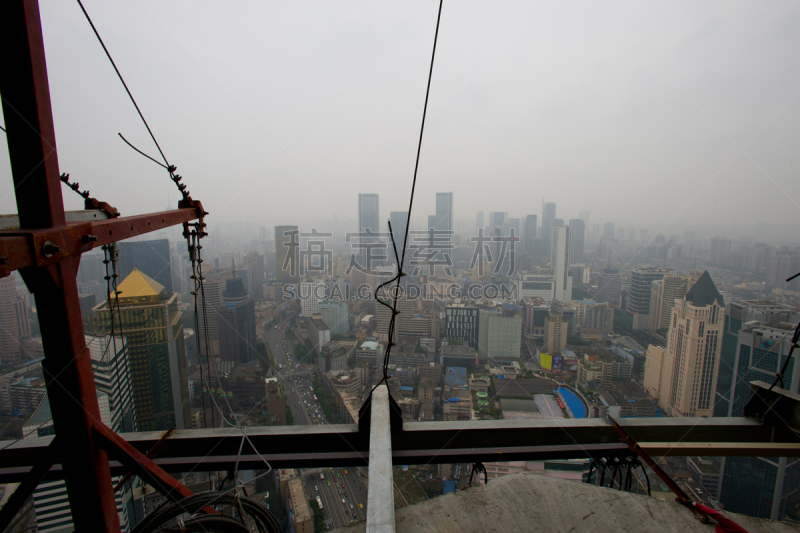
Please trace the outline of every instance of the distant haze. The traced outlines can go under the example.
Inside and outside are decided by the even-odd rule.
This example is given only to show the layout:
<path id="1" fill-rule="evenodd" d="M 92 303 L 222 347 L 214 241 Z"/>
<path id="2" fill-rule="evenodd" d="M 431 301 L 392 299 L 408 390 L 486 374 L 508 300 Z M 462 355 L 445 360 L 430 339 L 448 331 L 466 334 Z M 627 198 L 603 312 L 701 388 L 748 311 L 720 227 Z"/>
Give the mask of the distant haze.
<path id="1" fill-rule="evenodd" d="M 800 111 L 800 5 L 795 2 L 648 2 L 550 3 L 447 0 L 444 5 L 413 217 L 420 225 L 433 210 L 436 191 L 453 191 L 454 220 L 474 220 L 474 211 L 506 211 L 513 217 L 541 213 L 541 196 L 558 204 L 558 217 L 568 221 L 582 211 L 591 211 L 591 224 L 612 221 L 624 227 L 661 229 L 666 236 L 690 225 L 795 225 L 800 213 L 798 158 Z M 179 2 L 86 0 L 86 6 L 167 155 L 216 222 L 246 222 L 267 227 L 331 219 L 357 221 L 357 193 L 380 193 L 381 218 L 407 210 L 438 3 L 425 1 L 387 2 Z M 156 150 L 76 3 L 44 0 L 41 10 L 61 171 L 127 215 L 160 210 L 179 198 L 165 171 L 132 151 L 117 136 L 118 131 L 153 157 Z M 0 151 L 0 213 L 16 212 L 7 150 Z M 64 189 L 68 209 L 81 209 L 80 197 Z"/>

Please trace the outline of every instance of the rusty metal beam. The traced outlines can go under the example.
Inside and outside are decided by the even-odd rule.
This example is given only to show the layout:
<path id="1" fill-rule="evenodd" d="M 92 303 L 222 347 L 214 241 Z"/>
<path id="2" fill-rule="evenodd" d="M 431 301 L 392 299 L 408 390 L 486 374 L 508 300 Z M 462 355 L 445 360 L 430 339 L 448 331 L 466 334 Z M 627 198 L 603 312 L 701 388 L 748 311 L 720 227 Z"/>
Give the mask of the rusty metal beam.
<path id="1" fill-rule="evenodd" d="M 110 478 L 110 471 L 106 454 L 95 445 L 92 426 L 100 417 L 89 352 L 86 348 L 79 304 L 76 277 L 80 256 L 72 255 L 45 267 L 20 269 L 24 280 L 35 297 L 46 357 L 43 366 L 55 432 L 69 437 L 60 440 L 65 478 L 74 523 L 79 530 L 117 532 L 120 528 Z M 0 58 L 0 90 L 18 213 L 22 232 L 50 231 L 64 228 L 66 221 L 63 203 L 39 9 L 36 0 L 13 0 L 3 3 L 0 13 L 0 42 L 5 53 Z M 27 256 L 21 253 L 19 239 L 13 238 L 2 246 L 10 264 L 18 257 L 38 257 L 45 249 L 30 249 L 40 244 L 27 235 Z"/>
<path id="2" fill-rule="evenodd" d="M 0 277 L 7 276 L 13 271 L 33 267 L 41 267 L 50 265 L 71 257 L 77 256 L 105 244 L 134 237 L 201 218 L 204 213 L 201 203 L 194 200 L 195 206 L 171 211 L 154 213 L 87 222 L 66 224 L 58 227 L 33 230 L 15 229 L 0 232 L 0 257 L 7 257 L 7 263 L 0 265 Z M 45 250 L 46 242 L 58 246 L 58 251 Z"/>
<path id="3" fill-rule="evenodd" d="M 159 467 L 148 457 L 132 446 L 117 434 L 102 423 L 94 425 L 94 430 L 99 438 L 99 444 L 110 456 L 119 461 L 134 472 L 163 495 L 172 501 L 177 501 L 194 494 L 194 493 Z M 205 507 L 204 512 L 211 514 L 219 514 L 212 507 Z M 163 442 L 163 437 L 156 444 Z"/>
<path id="4" fill-rule="evenodd" d="M 599 419 L 542 419 L 530 421 L 405 422 L 403 431 L 392 432 L 392 460 L 394 464 L 430 464 L 624 456 L 631 455 L 628 447 L 610 425 Z M 261 469 L 265 458 L 275 468 L 300 468 L 367 465 L 369 455 L 369 436 L 353 425 L 316 425 L 309 426 L 248 427 L 248 438 L 258 452 L 246 441 L 238 455 L 242 442 L 241 431 L 234 428 L 176 430 L 158 446 L 158 456 L 151 462 L 168 472 L 231 470 L 238 458 L 240 469 Z M 621 421 L 622 426 L 648 454 L 683 456 L 696 455 L 786 457 L 800 457 L 800 438 L 790 429 L 772 428 L 744 418 L 626 418 Z M 0 442 L 0 483 L 21 480 L 45 451 L 52 436 L 14 442 Z M 143 454 L 161 439 L 163 432 L 122 433 L 129 445 Z M 129 469 L 112 458 L 111 469 L 115 475 L 124 475 Z M 48 475 L 54 479 L 63 476 L 57 463 Z"/>

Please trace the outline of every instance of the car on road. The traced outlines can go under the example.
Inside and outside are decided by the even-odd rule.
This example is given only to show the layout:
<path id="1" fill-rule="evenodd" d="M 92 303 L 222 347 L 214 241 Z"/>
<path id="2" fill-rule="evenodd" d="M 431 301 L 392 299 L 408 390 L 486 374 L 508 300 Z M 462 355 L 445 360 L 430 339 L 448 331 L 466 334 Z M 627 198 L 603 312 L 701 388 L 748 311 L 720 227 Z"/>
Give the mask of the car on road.
<path id="1" fill-rule="evenodd" d="M 362 509 L 363 509 L 363 504 L 359 503 L 359 508 Z"/>
<path id="2" fill-rule="evenodd" d="M 341 487 L 344 488 L 344 483 L 341 483 Z"/>
<path id="3" fill-rule="evenodd" d="M 315 491 L 319 491 L 318 487 L 319 486 L 315 485 Z"/>
<path id="4" fill-rule="evenodd" d="M 341 499 L 343 505 L 347 503 L 346 502 L 344 498 L 342 498 L 342 501 Z"/>

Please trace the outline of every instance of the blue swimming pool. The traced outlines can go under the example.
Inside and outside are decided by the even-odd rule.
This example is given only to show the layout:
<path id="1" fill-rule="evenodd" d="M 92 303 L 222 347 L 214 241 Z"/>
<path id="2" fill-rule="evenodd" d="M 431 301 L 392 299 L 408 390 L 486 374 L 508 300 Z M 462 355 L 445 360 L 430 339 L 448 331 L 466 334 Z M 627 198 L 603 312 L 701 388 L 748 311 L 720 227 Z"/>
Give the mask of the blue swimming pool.
<path id="1" fill-rule="evenodd" d="M 564 400 L 575 418 L 586 418 L 587 416 L 586 408 L 580 398 L 572 392 L 565 388 L 562 387 L 558 389 Z"/>

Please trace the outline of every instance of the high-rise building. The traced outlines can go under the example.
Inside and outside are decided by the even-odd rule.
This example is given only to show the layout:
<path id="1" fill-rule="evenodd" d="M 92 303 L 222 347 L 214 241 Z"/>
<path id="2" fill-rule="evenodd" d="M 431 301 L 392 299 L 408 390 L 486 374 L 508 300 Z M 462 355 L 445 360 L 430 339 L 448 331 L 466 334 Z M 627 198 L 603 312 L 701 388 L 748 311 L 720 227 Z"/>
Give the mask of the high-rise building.
<path id="1" fill-rule="evenodd" d="M 524 241 L 523 252 L 529 254 L 533 257 L 534 253 L 534 242 L 537 237 L 537 215 L 527 215 L 525 219 L 524 232 Z"/>
<path id="2" fill-rule="evenodd" d="M 551 261 L 555 276 L 554 300 L 565 302 L 572 299 L 572 278 L 569 273 L 570 257 L 570 228 L 563 226 L 553 226 L 551 229 Z"/>
<path id="3" fill-rule="evenodd" d="M 122 241 L 117 244 L 119 252 L 118 271 L 119 279 L 124 279 L 133 271 L 134 267 L 162 285 L 168 294 L 173 292 L 172 275 L 170 263 L 170 252 L 168 239 L 153 240 L 134 242 Z"/>
<path id="4" fill-rule="evenodd" d="M 583 263 L 584 259 L 584 250 L 585 230 L 586 226 L 584 220 L 580 219 L 572 219 L 569 221 L 571 248 L 571 263 Z"/>
<path id="5" fill-rule="evenodd" d="M 556 203 L 552 202 L 543 203 L 542 219 L 541 234 L 544 241 L 545 249 L 549 251 L 551 248 L 551 229 L 553 225 L 552 223 L 556 216 Z"/>
<path id="6" fill-rule="evenodd" d="M 348 305 L 346 301 L 334 300 L 326 300 L 318 304 L 318 309 L 323 321 L 327 325 L 330 330 L 331 335 L 339 335 L 343 337 L 349 332 L 349 318 Z"/>
<path id="7" fill-rule="evenodd" d="M 403 248 L 408 218 L 408 212 L 391 211 L 390 214 L 390 220 L 392 231 L 395 241 L 395 245 L 397 250 L 398 256 L 402 257 Z M 393 258 L 393 250 L 390 250 L 389 256 Z M 412 241 L 409 239 L 408 244 Z"/>
<path id="8" fill-rule="evenodd" d="M 128 367 L 128 356 L 124 339 L 120 337 L 113 338 L 105 336 L 94 337 L 87 335 L 85 341 L 91 357 L 95 384 L 102 422 L 116 432 L 129 432 L 137 430 L 132 402 L 131 382 L 127 377 L 130 371 Z M 44 480 L 37 487 L 33 494 L 34 507 L 37 521 L 37 530 L 43 533 L 70 531 L 74 529 L 66 487 L 63 480 Z M 23 436 L 27 439 L 54 434 L 49 399 L 45 397 L 30 419 L 23 425 Z M 133 484 L 129 481 L 115 493 L 116 505 L 122 531 L 127 531 L 134 523 Z M 118 484 L 121 478 L 115 475 L 111 480 L 114 485 Z"/>
<path id="9" fill-rule="evenodd" d="M 661 280 L 657 280 L 652 282 L 649 318 L 649 329 L 655 332 L 664 329 L 668 329 L 671 318 L 671 311 L 675 304 L 675 299 L 682 299 L 688 289 L 689 281 L 688 276 L 666 276 Z"/>
<path id="10" fill-rule="evenodd" d="M 427 225 L 426 230 L 435 229 L 436 225 L 436 216 L 435 214 L 433 215 L 428 215 L 428 221 Z"/>
<path id="11" fill-rule="evenodd" d="M 479 311 L 477 307 L 465 306 L 461 305 L 459 306 L 447 306 L 445 318 L 445 332 L 444 337 L 449 341 L 461 341 L 473 348 L 478 348 L 479 320 Z"/>
<path id="12" fill-rule="evenodd" d="M 436 222 L 435 229 L 440 232 L 452 232 L 454 228 L 453 225 L 453 192 L 440 192 L 436 194 Z"/>
<path id="13" fill-rule="evenodd" d="M 243 264 L 248 273 L 248 286 L 254 300 L 263 300 L 264 296 L 263 285 L 266 280 L 265 257 L 257 253 L 253 252 L 248 254 L 244 257 Z"/>
<path id="14" fill-rule="evenodd" d="M 545 318 L 544 339 L 544 351 L 550 355 L 559 355 L 565 350 L 567 341 L 568 331 L 568 323 L 561 314 L 551 314 Z"/>
<path id="15" fill-rule="evenodd" d="M 672 311 L 666 349 L 651 346 L 648 350 L 645 368 L 644 387 L 666 414 L 677 417 L 713 417 L 723 333 L 725 310 L 723 298 L 717 289 L 708 272 L 704 272 L 682 300 L 677 301 Z"/>
<path id="16" fill-rule="evenodd" d="M 796 250 L 792 250 L 785 247 L 783 249 L 775 251 L 772 256 L 768 266 L 766 284 L 767 288 L 777 288 L 797 291 L 800 287 L 800 277 L 796 278 L 789 282 L 785 281 L 790 277 L 800 272 L 800 251 Z"/>
<path id="17" fill-rule="evenodd" d="M 319 314 L 319 303 L 325 300 L 326 296 L 326 286 L 324 282 L 312 281 L 303 282 L 298 285 L 298 291 L 297 295 L 300 300 L 301 308 L 301 315 L 304 317 L 310 317 L 315 314 Z"/>
<path id="18" fill-rule="evenodd" d="M 131 382 L 138 429 L 142 431 L 158 431 L 172 428 L 185 429 L 190 420 L 181 313 L 178 309 L 178 294 L 168 293 L 163 286 L 134 267 L 133 271 L 118 285 L 119 294 L 119 311 L 115 310 L 116 332 L 126 338 L 129 353 Z M 107 301 L 94 307 L 94 325 L 101 334 L 108 334 L 111 330 L 111 316 Z"/>
<path id="19" fill-rule="evenodd" d="M 606 222 L 603 228 L 603 238 L 610 239 L 615 239 L 615 224 L 612 222 Z"/>
<path id="20" fill-rule="evenodd" d="M 230 278 L 225 281 L 225 287 L 222 304 L 217 308 L 220 332 L 220 355 L 223 360 L 233 361 L 244 365 L 257 358 L 257 353 L 255 347 L 257 341 L 256 332 L 254 300 L 248 296 L 241 279 L 237 278 Z"/>
<path id="21" fill-rule="evenodd" d="M 745 404 L 753 395 L 750 382 L 756 380 L 772 382 L 789 355 L 793 331 L 800 320 L 800 316 L 792 306 L 762 301 L 740 301 L 728 305 L 725 322 L 714 409 L 714 417 L 742 417 Z M 718 497 L 727 510 L 773 520 L 782 520 L 796 508 L 800 483 L 800 464 L 795 458 L 757 457 L 729 457 L 722 460 L 720 467 L 722 474 Z M 797 394 L 800 390 L 800 367 L 791 359 L 783 377 L 784 389 Z"/>
<path id="22" fill-rule="evenodd" d="M 368 250 L 368 248 L 380 242 L 381 223 L 380 219 L 379 198 L 379 194 L 358 194 L 358 201 L 359 230 L 360 258 L 359 262 L 363 268 L 371 268 L 375 265 L 368 265 L 369 259 L 372 255 Z"/>
<path id="23" fill-rule="evenodd" d="M 300 277 L 299 258 L 299 231 L 298 226 L 290 225 L 275 226 L 274 234 L 276 265 L 276 277 L 279 283 L 296 283 Z"/>
<path id="24" fill-rule="evenodd" d="M 485 228 L 484 213 L 483 211 L 477 211 L 476 214 L 476 221 L 475 236 L 479 235 L 478 234 L 478 231 Z"/>
<path id="25" fill-rule="evenodd" d="M 478 355 L 480 360 L 485 361 L 490 358 L 498 362 L 519 360 L 520 354 L 522 327 L 522 319 L 517 307 L 511 304 L 503 304 L 496 309 L 487 310 L 483 309 L 479 310 L 478 327 Z"/>
<path id="26" fill-rule="evenodd" d="M 222 278 L 208 278 L 204 280 L 202 292 L 198 291 L 197 319 L 198 329 L 198 345 L 200 353 L 212 356 L 218 356 L 220 352 L 219 316 L 217 310 L 223 299 L 223 293 L 225 288 L 226 280 Z M 204 293 L 205 306 L 200 298 Z"/>
<path id="27" fill-rule="evenodd" d="M 31 336 L 27 304 L 24 297 L 16 290 L 16 276 L 8 276 L 0 279 L 0 363 L 7 365 L 16 365 L 22 363 L 22 353 L 20 339 Z"/>
<path id="28" fill-rule="evenodd" d="M 675 276 L 675 271 L 664 269 L 646 269 L 636 269 L 631 272 L 631 287 L 628 295 L 626 309 L 632 316 L 632 326 L 634 330 L 647 329 L 650 324 L 649 314 L 650 310 L 650 303 L 653 281 L 662 280 L 667 276 Z"/>
<path id="29" fill-rule="evenodd" d="M 615 306 L 620 306 L 621 301 L 622 283 L 621 276 L 618 269 L 605 268 L 602 272 L 594 299 L 598 302 L 605 302 L 613 304 Z"/>

